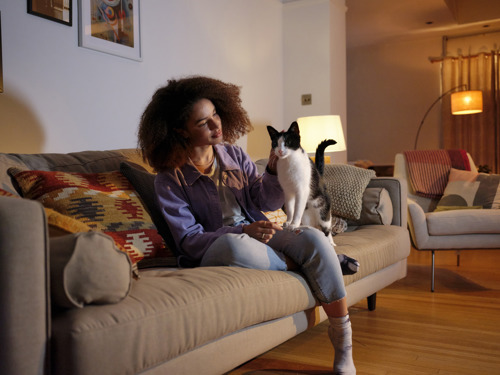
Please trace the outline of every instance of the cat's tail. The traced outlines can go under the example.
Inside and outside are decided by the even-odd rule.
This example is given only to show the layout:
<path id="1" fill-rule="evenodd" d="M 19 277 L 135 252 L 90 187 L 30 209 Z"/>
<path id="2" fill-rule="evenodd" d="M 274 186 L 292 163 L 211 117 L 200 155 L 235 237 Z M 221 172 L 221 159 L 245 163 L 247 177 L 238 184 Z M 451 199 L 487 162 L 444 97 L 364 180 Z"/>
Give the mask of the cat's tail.
<path id="1" fill-rule="evenodd" d="M 317 147 L 315 157 L 315 164 L 320 174 L 323 175 L 324 169 L 324 153 L 326 148 L 337 143 L 336 141 L 332 139 L 328 139 L 321 142 Z"/>

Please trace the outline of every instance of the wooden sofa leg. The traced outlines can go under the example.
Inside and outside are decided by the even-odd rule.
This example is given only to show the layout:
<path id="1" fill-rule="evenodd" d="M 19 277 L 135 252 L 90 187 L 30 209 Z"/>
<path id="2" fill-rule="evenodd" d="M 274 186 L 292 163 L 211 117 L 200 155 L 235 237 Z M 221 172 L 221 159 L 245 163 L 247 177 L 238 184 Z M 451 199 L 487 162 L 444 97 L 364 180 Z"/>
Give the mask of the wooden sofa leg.
<path id="1" fill-rule="evenodd" d="M 374 311 L 376 308 L 376 293 L 373 294 L 367 297 L 368 309 L 370 311 Z"/>

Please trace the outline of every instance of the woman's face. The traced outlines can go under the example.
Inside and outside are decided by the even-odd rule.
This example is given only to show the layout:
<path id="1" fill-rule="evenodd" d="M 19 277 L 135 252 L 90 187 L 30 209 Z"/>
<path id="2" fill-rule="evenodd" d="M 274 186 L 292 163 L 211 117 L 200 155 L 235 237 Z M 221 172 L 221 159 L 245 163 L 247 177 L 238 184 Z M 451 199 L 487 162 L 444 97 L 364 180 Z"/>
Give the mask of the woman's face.
<path id="1" fill-rule="evenodd" d="M 223 135 L 221 125 L 221 120 L 216 111 L 215 107 L 211 101 L 207 99 L 201 99 L 193 105 L 193 109 L 189 118 L 185 125 L 185 129 L 181 130 L 181 134 L 190 140 L 192 147 L 208 146 L 220 143 L 223 139 Z"/>

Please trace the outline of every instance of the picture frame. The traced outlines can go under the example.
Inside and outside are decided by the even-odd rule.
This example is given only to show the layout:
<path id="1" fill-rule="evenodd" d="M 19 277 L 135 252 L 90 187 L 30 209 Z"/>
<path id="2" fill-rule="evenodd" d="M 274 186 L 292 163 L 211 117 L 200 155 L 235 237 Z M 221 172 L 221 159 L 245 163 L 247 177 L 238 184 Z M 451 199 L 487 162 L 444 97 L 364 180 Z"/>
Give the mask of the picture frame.
<path id="1" fill-rule="evenodd" d="M 50 20 L 69 26 L 72 26 L 72 0 L 27 0 L 27 9 L 28 13 L 34 15 Z"/>
<path id="2" fill-rule="evenodd" d="M 79 0 L 79 46 L 118 56 L 138 61 L 142 61 L 140 37 L 140 0 Z"/>

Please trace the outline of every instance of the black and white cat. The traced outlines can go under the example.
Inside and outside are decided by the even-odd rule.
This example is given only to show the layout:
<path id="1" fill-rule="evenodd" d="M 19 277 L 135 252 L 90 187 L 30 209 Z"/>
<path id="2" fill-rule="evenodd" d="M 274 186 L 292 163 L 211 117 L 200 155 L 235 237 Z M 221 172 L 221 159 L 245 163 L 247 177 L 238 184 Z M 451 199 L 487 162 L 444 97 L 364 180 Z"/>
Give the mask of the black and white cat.
<path id="1" fill-rule="evenodd" d="M 287 132 L 279 132 L 271 126 L 267 126 L 272 142 L 272 147 L 278 159 L 277 166 L 278 179 L 285 195 L 285 209 L 287 216 L 287 220 L 284 226 L 292 230 L 301 225 L 306 225 L 318 228 L 323 231 L 330 241 L 334 245 L 331 233 L 331 202 L 322 179 L 322 175 L 324 167 L 324 150 L 329 146 L 337 143 L 333 140 L 326 140 L 319 144 L 316 153 L 316 164 L 311 160 L 300 144 L 300 134 L 297 122 L 293 122 Z"/>
<path id="2" fill-rule="evenodd" d="M 316 149 L 315 162 L 310 159 L 300 143 L 300 133 L 298 123 L 294 121 L 286 132 L 280 132 L 271 126 L 266 127 L 271 138 L 273 151 L 278 158 L 277 165 L 277 176 L 285 196 L 285 208 L 287 219 L 284 228 L 293 230 L 301 225 L 311 226 L 320 229 L 328 238 L 333 248 L 335 244 L 331 234 L 332 226 L 331 201 L 322 178 L 324 169 L 324 151 L 328 146 L 336 144 L 335 140 L 326 140 L 320 143 Z M 338 257 L 344 274 L 352 274 L 357 272 L 359 268 L 359 262 L 340 253 Z"/>

